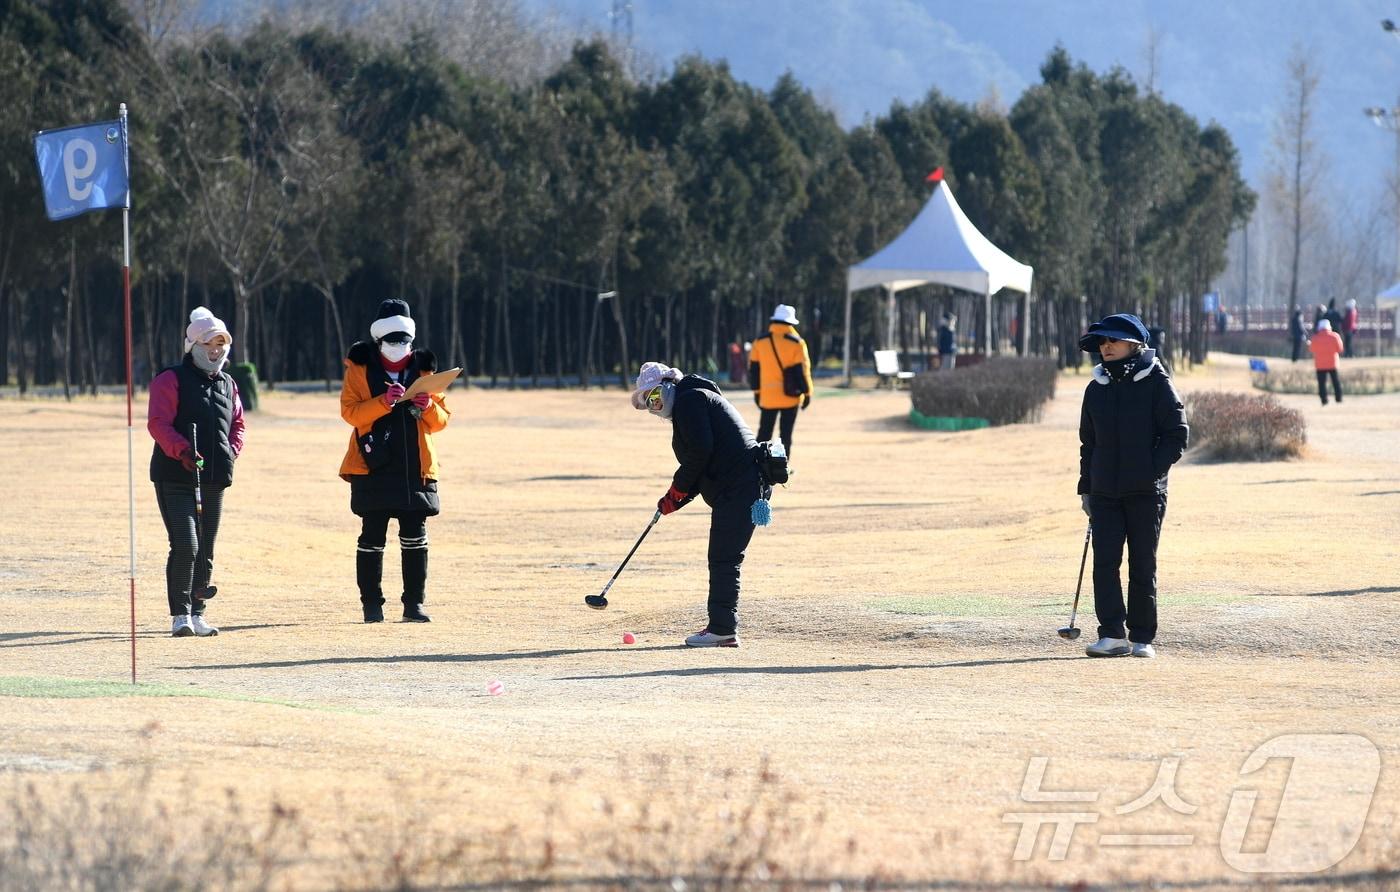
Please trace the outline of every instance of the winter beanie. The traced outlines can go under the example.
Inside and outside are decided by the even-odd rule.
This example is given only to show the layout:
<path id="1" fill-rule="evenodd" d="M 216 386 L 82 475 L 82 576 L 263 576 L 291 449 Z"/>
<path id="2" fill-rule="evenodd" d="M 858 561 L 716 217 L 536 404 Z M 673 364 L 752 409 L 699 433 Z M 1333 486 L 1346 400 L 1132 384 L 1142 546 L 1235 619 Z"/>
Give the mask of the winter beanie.
<path id="1" fill-rule="evenodd" d="M 184 352 L 189 353 L 195 344 L 205 343 L 215 335 L 222 334 L 228 338 L 231 346 L 232 340 L 231 335 L 223 322 L 212 314 L 207 308 L 201 306 L 194 309 L 190 314 L 190 321 L 186 331 L 184 345 Z"/>
<path id="2" fill-rule="evenodd" d="M 648 392 L 665 381 L 678 381 L 683 377 L 683 373 L 678 369 L 667 366 L 659 362 L 649 361 L 642 365 L 635 384 L 635 388 L 631 395 L 631 402 L 635 409 L 642 410 L 647 409 L 646 396 Z"/>
<path id="3" fill-rule="evenodd" d="M 1330 320 L 1323 319 L 1318 321 L 1316 328 L 1317 332 L 1328 331 L 1332 331 L 1332 326 Z"/>
<path id="4" fill-rule="evenodd" d="M 370 328 L 371 337 L 376 342 L 388 335 L 397 332 L 405 332 L 412 338 L 416 338 L 416 326 L 410 315 L 409 305 L 401 299 L 386 299 L 380 303 L 376 318 Z"/>

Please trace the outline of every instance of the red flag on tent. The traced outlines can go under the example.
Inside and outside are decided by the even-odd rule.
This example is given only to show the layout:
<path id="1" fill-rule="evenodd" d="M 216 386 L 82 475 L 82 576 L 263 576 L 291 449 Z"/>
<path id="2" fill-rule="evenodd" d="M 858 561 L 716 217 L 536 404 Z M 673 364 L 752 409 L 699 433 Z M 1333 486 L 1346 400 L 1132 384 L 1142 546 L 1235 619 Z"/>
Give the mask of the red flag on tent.
<path id="1" fill-rule="evenodd" d="M 939 166 L 926 176 L 926 182 L 935 183 L 942 181 L 944 174 L 943 166 Z"/>

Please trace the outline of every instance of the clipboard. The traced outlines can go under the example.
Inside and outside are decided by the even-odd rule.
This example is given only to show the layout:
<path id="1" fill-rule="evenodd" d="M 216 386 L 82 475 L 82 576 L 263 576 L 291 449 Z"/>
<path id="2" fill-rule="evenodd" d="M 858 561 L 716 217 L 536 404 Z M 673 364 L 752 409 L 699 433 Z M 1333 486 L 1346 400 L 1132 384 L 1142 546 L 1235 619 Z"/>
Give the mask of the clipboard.
<path id="1" fill-rule="evenodd" d="M 400 401 L 410 399 L 421 393 L 438 394 L 445 392 L 460 374 L 462 370 L 459 367 L 417 378 L 405 392 Z"/>

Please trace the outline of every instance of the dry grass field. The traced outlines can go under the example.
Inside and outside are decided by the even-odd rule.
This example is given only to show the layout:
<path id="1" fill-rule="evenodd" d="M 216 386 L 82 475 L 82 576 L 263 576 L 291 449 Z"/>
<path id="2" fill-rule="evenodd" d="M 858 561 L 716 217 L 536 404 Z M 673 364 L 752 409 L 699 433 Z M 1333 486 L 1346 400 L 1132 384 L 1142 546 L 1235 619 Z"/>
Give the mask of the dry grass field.
<path id="1" fill-rule="evenodd" d="M 1400 885 L 1400 473 L 1400 394 L 1360 397 L 1323 408 L 1314 397 L 1281 397 L 1308 417 L 1309 452 L 1301 461 L 1205 464 L 1190 454 L 1174 471 L 1161 549 L 1159 659 L 1088 660 L 1081 647 L 1094 638 L 1091 595 L 1079 645 L 1061 642 L 1085 529 L 1075 492 L 1078 404 L 1087 377 L 1065 376 L 1042 423 L 951 434 L 910 428 L 906 392 L 822 390 L 797 425 L 793 485 L 774 496 L 775 524 L 757 533 L 744 570 L 740 650 L 686 650 L 680 639 L 704 625 L 706 508 L 700 502 L 660 522 L 611 592 L 608 612 L 585 609 L 648 520 L 674 466 L 664 424 L 630 408 L 623 392 L 452 391 L 453 422 L 440 438 L 443 515 L 431 521 L 430 625 L 360 623 L 353 568 L 356 523 L 337 469 L 348 437 L 333 394 L 265 394 L 226 503 L 209 617 L 223 629 L 217 639 L 170 639 L 163 592 L 164 536 L 145 469 L 151 440 L 137 427 L 138 687 L 129 685 L 126 437 L 120 400 L 0 400 L 0 797 L 0 886 L 8 888 L 576 888 L 884 887 L 917 888 L 1331 883 L 1389 889 Z M 1248 388 L 1243 360 L 1224 357 L 1177 379 L 1182 390 Z M 1019 814 L 1080 815 L 1057 859 L 1050 825 L 1018 859 Z M 1243 774 L 1249 755 L 1278 735 L 1308 735 L 1299 749 Z M 1380 752 L 1380 781 L 1367 811 L 1366 739 Z M 1233 795 L 1257 790 L 1254 812 L 1227 817 Z M 1261 873 L 1239 869 L 1249 852 L 1273 865 Z M 399 568 L 392 547 L 386 560 L 386 594 Z M 1170 795 L 1144 797 L 1164 771 Z M 753 424 L 757 414 L 744 392 L 735 403 Z M 1034 802 L 1036 790 L 1084 795 Z"/>

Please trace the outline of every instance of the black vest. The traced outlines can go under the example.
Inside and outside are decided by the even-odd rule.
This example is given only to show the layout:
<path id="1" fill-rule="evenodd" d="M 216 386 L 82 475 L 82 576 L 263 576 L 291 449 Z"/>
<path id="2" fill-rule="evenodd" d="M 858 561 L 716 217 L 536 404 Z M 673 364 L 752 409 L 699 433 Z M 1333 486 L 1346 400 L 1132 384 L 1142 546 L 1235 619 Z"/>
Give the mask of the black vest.
<path id="1" fill-rule="evenodd" d="M 191 436 L 191 425 L 197 425 L 196 451 L 205 459 L 200 481 L 203 485 L 225 487 L 232 484 L 234 456 L 229 437 L 233 418 L 234 387 L 232 378 L 222 371 L 211 377 L 195 366 L 191 357 L 187 354 L 181 364 L 168 368 L 177 376 L 178 404 L 174 425 L 177 432 L 188 440 Z M 194 473 L 185 471 L 180 462 L 165 455 L 158 443 L 153 448 L 149 478 L 154 482 L 194 484 Z"/>

